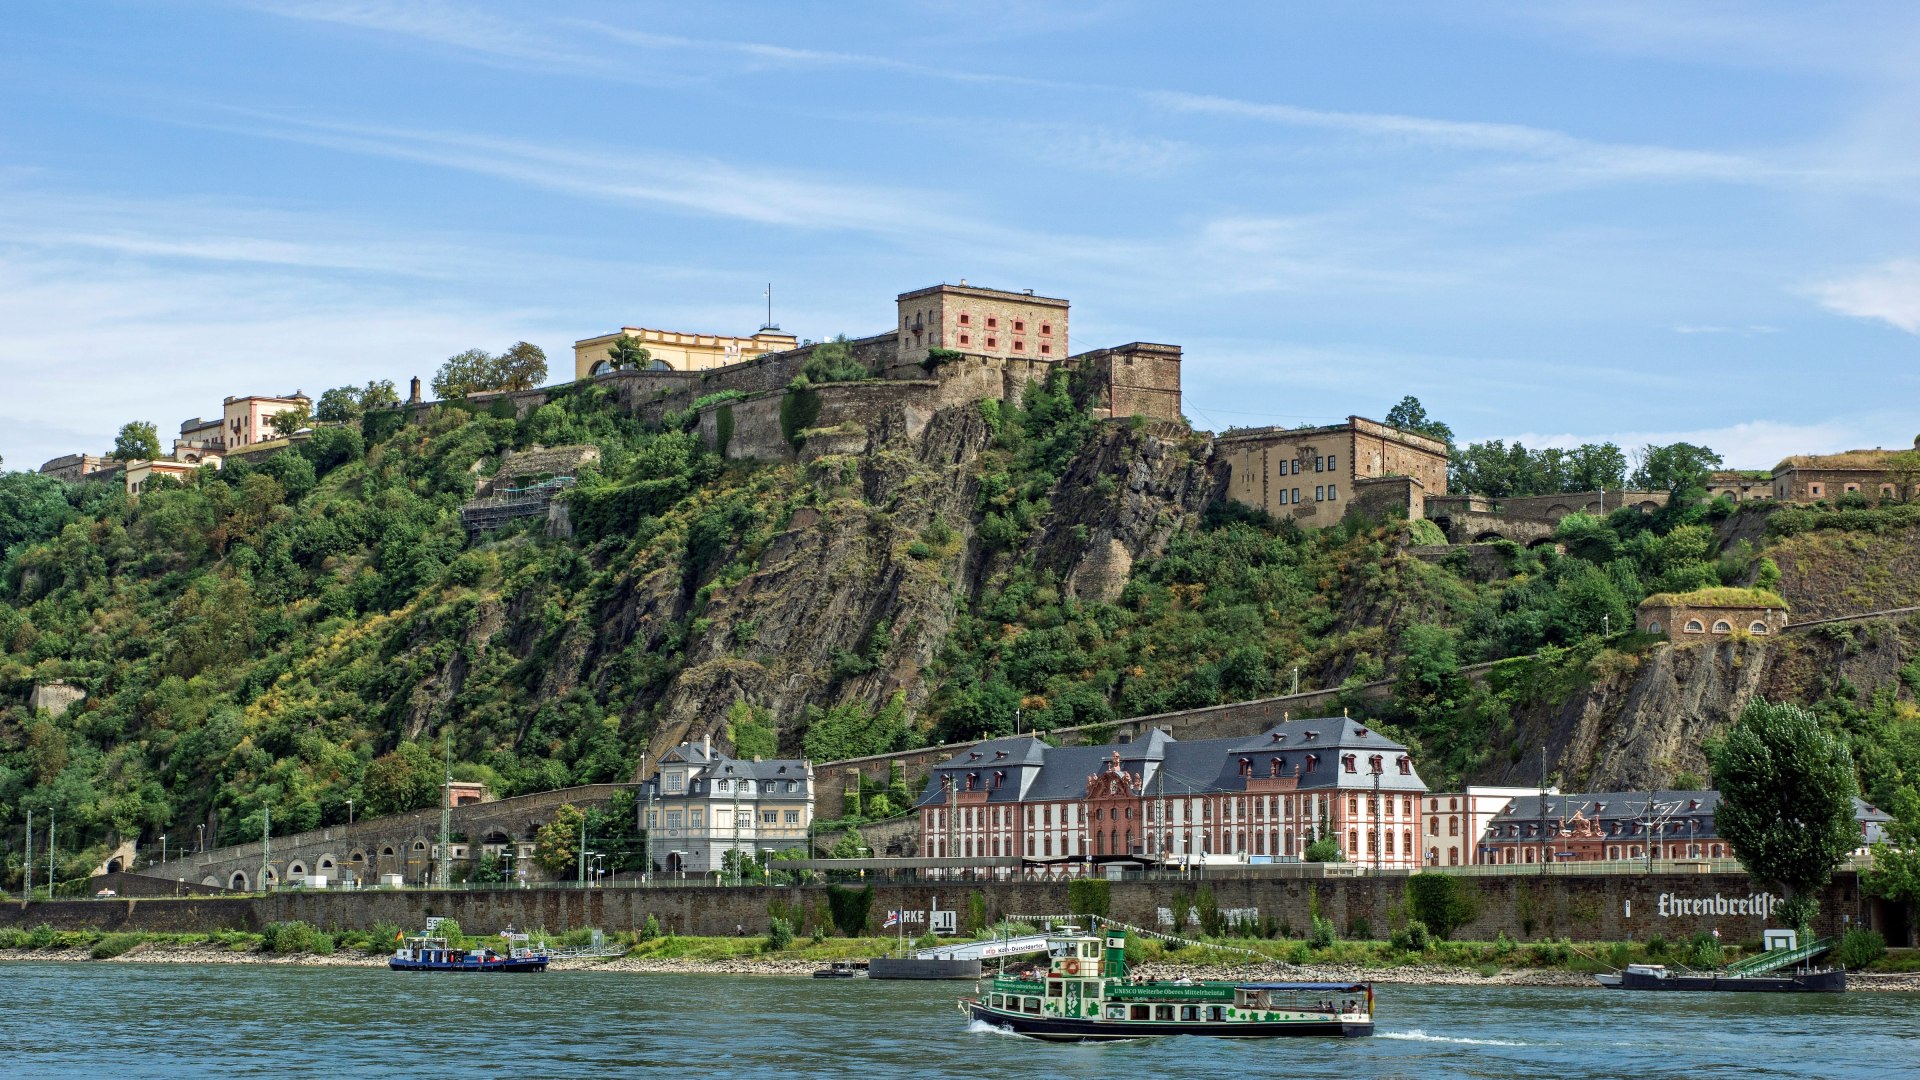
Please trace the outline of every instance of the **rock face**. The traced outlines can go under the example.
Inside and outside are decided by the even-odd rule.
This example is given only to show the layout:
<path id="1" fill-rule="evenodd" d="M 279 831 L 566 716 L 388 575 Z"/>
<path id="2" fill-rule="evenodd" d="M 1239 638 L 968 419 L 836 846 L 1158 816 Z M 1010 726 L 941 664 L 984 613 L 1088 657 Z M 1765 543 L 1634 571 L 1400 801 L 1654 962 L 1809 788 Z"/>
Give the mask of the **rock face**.
<path id="1" fill-rule="evenodd" d="M 61 717 L 76 704 L 86 699 L 87 695 L 84 690 L 63 681 L 56 680 L 35 685 L 29 695 L 29 707 L 35 710 L 44 710 L 54 718 Z"/>

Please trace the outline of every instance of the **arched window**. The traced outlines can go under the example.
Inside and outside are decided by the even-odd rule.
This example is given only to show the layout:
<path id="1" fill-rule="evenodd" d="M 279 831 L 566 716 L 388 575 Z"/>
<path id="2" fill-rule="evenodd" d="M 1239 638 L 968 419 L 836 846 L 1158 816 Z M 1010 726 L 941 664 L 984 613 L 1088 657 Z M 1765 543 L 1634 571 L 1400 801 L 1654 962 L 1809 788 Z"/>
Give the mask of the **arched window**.
<path id="1" fill-rule="evenodd" d="M 1683 627 L 1683 632 L 1694 634 L 1705 633 L 1705 625 L 1698 619 L 1689 619 Z"/>
<path id="2" fill-rule="evenodd" d="M 1439 823 L 1437 818 L 1429 818 L 1429 831 L 1430 835 L 1439 835 Z"/>
<path id="3" fill-rule="evenodd" d="M 1648 633 L 1655 635 L 1662 633 L 1662 624 L 1657 620 L 1653 620 L 1649 622 Z"/>
<path id="4" fill-rule="evenodd" d="M 1459 819 L 1450 817 L 1448 824 L 1448 836 L 1459 836 Z"/>
<path id="5" fill-rule="evenodd" d="M 1727 620 L 1722 619 L 1715 621 L 1712 627 L 1712 633 L 1717 634 L 1725 634 L 1730 633 L 1732 628 L 1730 624 Z"/>
<path id="6" fill-rule="evenodd" d="M 1756 635 L 1763 635 L 1769 632 L 1767 624 L 1764 620 L 1755 620 L 1750 625 L 1749 632 Z"/>
<path id="7" fill-rule="evenodd" d="M 594 363 L 590 369 L 589 376 L 597 376 L 610 373 L 613 369 L 610 362 L 606 360 L 601 360 Z"/>

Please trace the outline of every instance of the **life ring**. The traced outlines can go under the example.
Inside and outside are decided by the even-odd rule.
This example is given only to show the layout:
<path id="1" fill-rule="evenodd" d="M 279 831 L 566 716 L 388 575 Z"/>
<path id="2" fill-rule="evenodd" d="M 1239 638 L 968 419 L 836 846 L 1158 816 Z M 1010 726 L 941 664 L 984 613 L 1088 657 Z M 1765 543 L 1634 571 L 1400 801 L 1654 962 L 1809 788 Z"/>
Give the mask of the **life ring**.
<path id="1" fill-rule="evenodd" d="M 1077 959 L 1066 959 L 1063 964 L 1063 969 L 1067 975 L 1080 975 L 1080 961 Z"/>

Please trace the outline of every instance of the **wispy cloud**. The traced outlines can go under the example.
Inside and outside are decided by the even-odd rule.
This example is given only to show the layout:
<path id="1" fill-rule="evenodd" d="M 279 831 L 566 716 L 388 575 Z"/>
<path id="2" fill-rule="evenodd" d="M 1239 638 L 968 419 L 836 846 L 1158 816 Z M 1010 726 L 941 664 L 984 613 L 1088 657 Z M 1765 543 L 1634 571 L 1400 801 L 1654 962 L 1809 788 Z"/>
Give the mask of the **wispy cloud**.
<path id="1" fill-rule="evenodd" d="M 618 72 L 605 58 L 566 42 L 531 21 L 499 17 L 473 5 L 434 0 L 235 0 L 240 6 L 258 12 L 296 20 L 337 25 L 412 39 L 455 50 L 477 59 L 508 62 L 513 66 L 561 67 L 612 75 Z"/>
<path id="2" fill-rule="evenodd" d="M 1673 332 L 1686 335 L 1727 335 L 1750 336 L 1774 334 L 1781 332 L 1779 327 L 1761 324 L 1756 324 L 1741 326 L 1732 326 L 1705 324 L 1680 324 L 1672 327 Z"/>
<path id="3" fill-rule="evenodd" d="M 1920 259 L 1894 259 L 1868 269 L 1814 284 L 1805 291 L 1827 309 L 1849 316 L 1880 320 L 1909 333 L 1920 334 Z"/>

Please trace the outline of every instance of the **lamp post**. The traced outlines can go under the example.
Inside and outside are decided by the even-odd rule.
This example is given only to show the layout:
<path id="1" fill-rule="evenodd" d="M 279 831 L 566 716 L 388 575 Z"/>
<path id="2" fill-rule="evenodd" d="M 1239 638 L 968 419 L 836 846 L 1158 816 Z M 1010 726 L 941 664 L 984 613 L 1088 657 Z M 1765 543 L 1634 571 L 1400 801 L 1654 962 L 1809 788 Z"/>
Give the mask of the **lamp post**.
<path id="1" fill-rule="evenodd" d="M 49 864 L 48 881 L 49 900 L 54 899 L 54 891 L 57 884 L 57 869 L 55 861 L 56 849 L 56 832 L 57 816 L 54 808 L 48 807 L 49 823 L 48 860 Z"/>
<path id="2" fill-rule="evenodd" d="M 196 853 L 202 853 L 205 851 L 204 839 L 205 827 L 204 823 L 196 826 L 197 830 Z"/>
<path id="3" fill-rule="evenodd" d="M 354 800 L 350 798 L 346 800 L 348 812 L 348 820 L 347 824 L 350 829 L 353 822 L 353 814 Z"/>
<path id="4" fill-rule="evenodd" d="M 27 821 L 25 847 L 24 888 L 24 899 L 31 900 L 32 896 L 32 883 L 33 869 L 32 846 L 33 831 L 32 818 L 32 809 L 27 811 Z"/>

